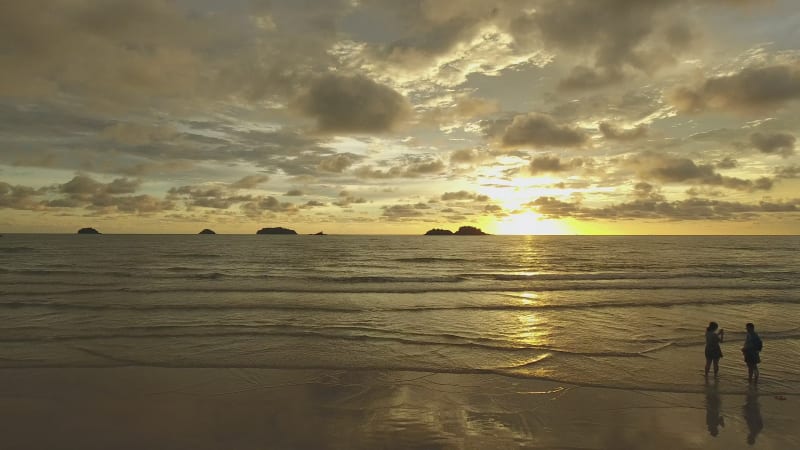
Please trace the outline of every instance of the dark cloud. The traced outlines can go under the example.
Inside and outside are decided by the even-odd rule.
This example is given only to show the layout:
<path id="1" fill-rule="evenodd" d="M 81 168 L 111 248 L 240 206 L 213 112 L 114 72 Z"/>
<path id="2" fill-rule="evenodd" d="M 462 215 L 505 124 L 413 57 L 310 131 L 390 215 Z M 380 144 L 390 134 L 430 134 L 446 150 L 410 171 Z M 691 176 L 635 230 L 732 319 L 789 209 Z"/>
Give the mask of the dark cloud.
<path id="1" fill-rule="evenodd" d="M 525 206 L 534 208 L 542 214 L 553 217 L 566 217 L 574 215 L 580 208 L 578 203 L 572 203 L 564 202 L 553 197 L 546 196 L 548 197 L 539 197 L 535 200 L 525 205 Z"/>
<path id="2" fill-rule="evenodd" d="M 389 87 L 377 83 L 363 76 L 346 76 L 335 74 L 328 74 L 315 80 L 308 90 L 297 100 L 296 107 L 307 116 L 316 120 L 318 131 L 333 133 L 379 133 L 392 130 L 408 117 L 410 110 L 410 105 L 404 97 Z"/>
<path id="3" fill-rule="evenodd" d="M 629 158 L 626 163 L 635 169 L 641 178 L 647 180 L 651 179 L 667 183 L 692 183 L 718 186 L 730 189 L 745 191 L 770 190 L 774 182 L 768 178 L 761 178 L 754 180 L 748 180 L 723 176 L 717 173 L 712 164 L 703 164 L 699 165 L 690 159 L 649 152 L 645 152 L 637 156 Z"/>
<path id="4" fill-rule="evenodd" d="M 582 207 L 580 202 L 570 203 L 550 197 L 540 197 L 525 206 L 534 208 L 542 214 L 554 218 L 572 217 L 589 220 L 596 219 L 616 220 L 639 219 L 666 220 L 739 220 L 752 219 L 767 213 L 789 213 L 800 212 L 800 199 L 777 202 L 762 201 L 754 204 L 698 198 L 693 198 L 677 201 L 668 201 L 661 197 L 642 198 L 629 202 L 598 208 Z"/>
<path id="5" fill-rule="evenodd" d="M 559 88 L 563 90 L 577 90 L 596 89 L 612 85 L 621 81 L 625 77 L 620 70 L 606 68 L 596 69 L 584 66 L 577 66 L 571 70 L 568 76 L 563 79 L 559 82 Z"/>
<path id="6" fill-rule="evenodd" d="M 771 133 L 767 134 L 758 132 L 750 135 L 750 144 L 763 153 L 770 154 L 778 154 L 784 157 L 788 157 L 794 154 L 796 138 L 792 135 L 787 133 Z"/>
<path id="7" fill-rule="evenodd" d="M 480 161 L 481 157 L 480 152 L 475 149 L 461 149 L 452 152 L 450 156 L 450 162 L 455 164 L 464 163 L 471 163 L 475 162 Z"/>
<path id="8" fill-rule="evenodd" d="M 247 216 L 255 218 L 260 217 L 266 213 L 284 213 L 293 214 L 297 212 L 298 208 L 295 204 L 287 202 L 282 202 L 271 196 L 263 197 L 242 204 L 241 209 Z"/>
<path id="9" fill-rule="evenodd" d="M 366 203 L 366 199 L 362 197 L 358 197 L 347 191 L 341 191 L 339 194 L 339 199 L 332 204 L 341 207 L 348 207 L 353 204 L 361 204 Z"/>
<path id="10" fill-rule="evenodd" d="M 291 189 L 284 195 L 289 196 L 303 196 L 304 194 L 302 190 L 296 189 Z"/>
<path id="11" fill-rule="evenodd" d="M 391 220 L 400 220 L 408 218 L 417 218 L 425 216 L 425 210 L 429 210 L 431 207 L 424 203 L 417 203 L 415 204 L 401 204 L 381 207 L 383 211 L 382 216 L 390 219 Z"/>
<path id="12" fill-rule="evenodd" d="M 485 202 L 491 200 L 488 196 L 462 190 L 463 191 L 451 192 L 446 192 L 439 197 L 443 201 L 465 201 L 465 200 L 481 202 Z"/>
<path id="13" fill-rule="evenodd" d="M 109 194 L 123 194 L 135 192 L 141 184 L 141 180 L 123 178 L 115 179 L 109 183 L 102 183 L 97 181 L 86 175 L 77 175 L 68 182 L 58 186 L 58 191 L 64 193 L 76 196 L 85 196 Z"/>
<path id="14" fill-rule="evenodd" d="M 584 166 L 584 160 L 580 158 L 574 158 L 568 161 L 562 161 L 558 156 L 550 155 L 544 155 L 542 156 L 538 156 L 532 159 L 528 167 L 531 174 L 536 175 L 542 173 L 552 173 L 568 171 Z"/>
<path id="15" fill-rule="evenodd" d="M 234 205 L 244 202 L 253 201 L 256 197 L 249 195 L 236 195 L 231 193 L 226 186 L 212 186 L 208 187 L 200 186 L 188 186 L 174 187 L 168 190 L 167 198 L 174 200 L 182 200 L 187 207 L 199 207 L 219 209 L 227 209 Z"/>
<path id="16" fill-rule="evenodd" d="M 716 167 L 720 169 L 731 169 L 737 167 L 738 163 L 735 159 L 726 156 L 726 157 L 716 163 Z"/>
<path id="17" fill-rule="evenodd" d="M 336 173 L 340 173 L 351 167 L 356 162 L 363 158 L 347 153 L 343 153 L 326 157 L 321 160 L 318 167 L 323 171 Z"/>
<path id="18" fill-rule="evenodd" d="M 708 110 L 735 110 L 743 112 L 761 111 L 771 109 L 789 101 L 800 98 L 800 65 L 777 65 L 762 67 L 748 67 L 735 74 L 709 78 L 695 88 L 683 87 L 670 94 L 670 101 L 682 112 L 696 113 Z"/>
<path id="19" fill-rule="evenodd" d="M 646 126 L 640 125 L 631 129 L 623 129 L 608 122 L 601 122 L 598 128 L 606 139 L 622 141 L 629 141 L 639 139 L 647 136 L 648 130 Z"/>
<path id="20" fill-rule="evenodd" d="M 36 198 L 44 194 L 43 190 L 21 185 L 14 185 L 4 182 L 0 182 L 0 208 L 6 208 L 22 210 L 33 210 L 42 209 L 41 201 Z"/>
<path id="21" fill-rule="evenodd" d="M 502 145 L 506 147 L 532 146 L 537 147 L 573 147 L 580 146 L 587 142 L 588 136 L 582 131 L 573 127 L 556 123 L 552 117 L 543 114 L 532 113 L 525 115 L 517 115 L 505 129 L 501 139 Z"/>
<path id="22" fill-rule="evenodd" d="M 777 178 L 786 178 L 784 179 L 800 178 L 800 165 L 792 165 L 790 166 L 780 167 L 776 169 L 775 173 Z"/>
<path id="23" fill-rule="evenodd" d="M 242 178 L 230 184 L 229 187 L 233 189 L 252 189 L 260 184 L 265 182 L 269 180 L 269 177 L 265 175 L 250 175 Z"/>
<path id="24" fill-rule="evenodd" d="M 665 65 L 674 63 L 677 54 L 691 46 L 695 38 L 686 18 L 676 6 L 685 3 L 681 0 L 642 1 L 638 0 L 546 0 L 537 5 L 535 11 L 517 18 L 512 25 L 512 31 L 518 39 L 537 34 L 547 43 L 571 53 L 580 52 L 592 58 L 592 66 L 576 66 L 568 77 L 561 82 L 561 87 L 571 89 L 597 88 L 622 81 L 627 68 L 647 73 Z"/>
<path id="25" fill-rule="evenodd" d="M 363 178 L 388 179 L 393 178 L 414 178 L 425 175 L 437 174 L 441 173 L 446 169 L 446 165 L 441 160 L 435 159 L 414 161 L 392 167 L 388 169 L 377 169 L 372 166 L 363 166 L 356 168 L 354 172 L 358 177 Z"/>

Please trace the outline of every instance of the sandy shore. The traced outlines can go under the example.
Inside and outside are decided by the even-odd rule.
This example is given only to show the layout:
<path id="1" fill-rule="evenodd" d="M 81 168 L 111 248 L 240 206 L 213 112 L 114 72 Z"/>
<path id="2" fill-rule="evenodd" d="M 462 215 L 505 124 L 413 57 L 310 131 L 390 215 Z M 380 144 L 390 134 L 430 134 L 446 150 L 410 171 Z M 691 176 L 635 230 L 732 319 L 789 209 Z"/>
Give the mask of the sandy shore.
<path id="1" fill-rule="evenodd" d="M 463 375 L 404 372 L 225 369 L 179 369 L 121 368 L 113 369 L 0 369 L 0 420 L 4 449 L 441 449 L 736 449 L 740 448 L 785 449 L 800 448 L 800 429 L 797 425 L 798 397 L 762 395 L 741 383 L 741 394 L 718 394 L 712 382 L 705 393 L 645 392 L 571 386 L 550 382 L 485 375 Z"/>

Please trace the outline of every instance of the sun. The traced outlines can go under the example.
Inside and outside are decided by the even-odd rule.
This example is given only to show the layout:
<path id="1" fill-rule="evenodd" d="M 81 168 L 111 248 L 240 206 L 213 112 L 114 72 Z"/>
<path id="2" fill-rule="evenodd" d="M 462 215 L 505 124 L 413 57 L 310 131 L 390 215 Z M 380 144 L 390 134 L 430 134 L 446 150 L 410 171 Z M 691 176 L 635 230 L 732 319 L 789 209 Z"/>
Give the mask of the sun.
<path id="1" fill-rule="evenodd" d="M 556 235 L 573 234 L 573 232 L 567 224 L 559 220 L 546 218 L 540 214 L 533 211 L 527 211 L 518 214 L 514 214 L 504 218 L 494 223 L 493 227 L 496 234 L 505 235 Z"/>

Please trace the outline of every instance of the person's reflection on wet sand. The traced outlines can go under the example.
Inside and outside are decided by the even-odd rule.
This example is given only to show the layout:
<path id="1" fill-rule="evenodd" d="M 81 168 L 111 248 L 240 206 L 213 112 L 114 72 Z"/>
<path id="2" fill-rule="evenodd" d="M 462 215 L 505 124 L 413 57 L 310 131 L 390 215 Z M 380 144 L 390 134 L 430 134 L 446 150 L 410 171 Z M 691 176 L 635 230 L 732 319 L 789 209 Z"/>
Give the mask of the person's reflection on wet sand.
<path id="1" fill-rule="evenodd" d="M 747 438 L 747 442 L 751 445 L 755 444 L 756 438 L 763 428 L 763 421 L 760 410 L 760 405 L 758 399 L 758 391 L 756 386 L 751 386 L 748 390 L 746 397 L 746 402 L 743 408 L 743 414 L 749 430 Z"/>
<path id="2" fill-rule="evenodd" d="M 720 426 L 724 427 L 724 419 L 721 413 L 721 399 L 718 390 L 718 381 L 716 378 L 711 385 L 707 379 L 705 392 L 706 396 L 706 422 L 708 430 L 711 435 L 716 437 L 719 433 L 719 428 Z"/>

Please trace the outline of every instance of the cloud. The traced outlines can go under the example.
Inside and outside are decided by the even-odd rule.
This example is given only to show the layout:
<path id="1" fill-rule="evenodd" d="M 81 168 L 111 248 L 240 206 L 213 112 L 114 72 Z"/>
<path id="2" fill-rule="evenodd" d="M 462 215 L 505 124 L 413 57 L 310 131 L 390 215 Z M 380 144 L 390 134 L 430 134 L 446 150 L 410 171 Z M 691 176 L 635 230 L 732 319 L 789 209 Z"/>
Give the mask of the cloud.
<path id="1" fill-rule="evenodd" d="M 558 156 L 548 155 L 544 155 L 542 156 L 538 156 L 532 159 L 528 167 L 529 170 L 532 175 L 536 175 L 542 173 L 552 173 L 568 171 L 584 166 L 584 160 L 580 158 L 574 158 L 567 162 L 563 162 Z"/>
<path id="2" fill-rule="evenodd" d="M 625 80 L 625 69 L 649 73 L 663 66 L 675 63 L 677 55 L 691 46 L 695 39 L 695 34 L 686 17 L 676 6 L 685 3 L 679 0 L 642 1 L 636 0 L 546 0 L 536 6 L 535 11 L 521 15 L 512 23 L 512 29 L 519 41 L 539 36 L 547 44 L 569 53 L 592 58 L 591 66 L 579 65 L 560 83 L 560 87 L 566 89 L 583 89 L 604 87 Z"/>
<path id="3" fill-rule="evenodd" d="M 14 185 L 4 182 L 0 182 L 0 208 L 6 208 L 22 210 L 35 210 L 42 209 L 42 205 L 38 199 L 44 192 L 40 189 L 36 189 L 31 187 L 19 185 Z"/>
<path id="4" fill-rule="evenodd" d="M 682 87 L 671 93 L 669 99 L 680 112 L 697 113 L 709 110 L 734 110 L 748 113 L 773 109 L 787 102 L 800 98 L 800 67 L 796 63 L 761 67 L 747 67 L 737 73 L 709 78 L 694 88 Z"/>
<path id="5" fill-rule="evenodd" d="M 434 123 L 440 126 L 459 126 L 464 121 L 493 114 L 499 110 L 499 105 L 497 101 L 487 99 L 470 97 L 465 95 L 461 95 L 444 105 L 433 108 L 422 115 L 422 123 Z"/>
<path id="6" fill-rule="evenodd" d="M 450 164 L 472 164 L 481 162 L 490 159 L 491 155 L 487 152 L 477 149 L 459 149 L 450 153 Z"/>
<path id="7" fill-rule="evenodd" d="M 366 203 L 366 199 L 362 197 L 358 197 L 354 195 L 347 191 L 341 191 L 339 194 L 339 199 L 332 204 L 343 208 L 348 207 L 353 204 L 361 204 Z"/>
<path id="8" fill-rule="evenodd" d="M 262 216 L 266 213 L 285 213 L 292 214 L 297 213 L 299 209 L 295 204 L 287 202 L 281 202 L 271 195 L 266 197 L 262 197 L 242 204 L 241 209 L 247 217 L 258 218 Z"/>
<path id="9" fill-rule="evenodd" d="M 607 68 L 597 69 L 584 66 L 577 66 L 571 70 L 570 74 L 559 82 L 559 88 L 563 90 L 584 90 L 601 88 L 615 84 L 623 80 L 624 76 L 620 70 Z"/>
<path id="10" fill-rule="evenodd" d="M 269 180 L 269 177 L 265 175 L 248 175 L 230 184 L 229 187 L 233 189 L 252 189 L 260 184 L 265 182 Z"/>
<path id="11" fill-rule="evenodd" d="M 227 209 L 236 204 L 253 200 L 257 198 L 251 195 L 235 195 L 230 193 L 225 185 L 208 187 L 188 185 L 170 188 L 167 194 L 168 199 L 176 200 L 180 199 L 185 203 L 187 207 L 200 207 L 218 209 Z"/>
<path id="12" fill-rule="evenodd" d="M 327 133 L 380 133 L 393 130 L 410 115 L 410 105 L 404 97 L 389 87 L 375 82 L 363 76 L 346 76 L 335 74 L 328 74 L 316 79 L 305 93 L 298 98 L 295 105 L 302 113 L 316 121 L 318 130 Z"/>
<path id="13" fill-rule="evenodd" d="M 423 212 L 431 207 L 424 203 L 417 203 L 415 204 L 401 204 L 381 207 L 383 211 L 382 216 L 390 219 L 391 220 L 400 220 L 410 218 L 417 218 L 425 216 L 425 212 Z"/>
<path id="14" fill-rule="evenodd" d="M 720 169 L 731 169 L 737 167 L 738 163 L 736 160 L 728 156 L 726 156 L 721 160 L 717 162 L 716 163 L 716 167 Z"/>
<path id="15" fill-rule="evenodd" d="M 437 174 L 441 173 L 446 169 L 446 165 L 440 159 L 424 159 L 422 160 L 409 162 L 386 169 L 377 169 L 370 165 L 358 167 L 354 172 L 358 177 L 367 179 L 371 178 L 378 179 L 403 178 L 414 178 L 425 175 Z"/>
<path id="16" fill-rule="evenodd" d="M 750 142 L 753 147 L 766 154 L 778 154 L 784 157 L 788 157 L 794 154 L 796 138 L 792 135 L 787 133 L 774 133 L 766 134 L 758 132 L 750 135 Z"/>
<path id="17" fill-rule="evenodd" d="M 118 178 L 109 183 L 102 183 L 97 181 L 86 175 L 77 175 L 68 182 L 58 186 L 58 191 L 75 196 L 86 196 L 110 194 L 123 194 L 135 192 L 141 184 L 141 180 L 136 179 Z"/>
<path id="18" fill-rule="evenodd" d="M 792 165 L 790 166 L 780 167 L 776 169 L 776 177 L 779 178 L 791 179 L 796 178 L 800 178 L 800 165 Z"/>
<path id="19" fill-rule="evenodd" d="M 650 152 L 645 152 L 639 155 L 629 158 L 625 161 L 627 165 L 635 169 L 640 177 L 646 180 L 651 179 L 667 183 L 692 183 L 719 186 L 731 189 L 745 191 L 770 190 L 774 184 L 771 179 L 764 177 L 753 180 L 748 180 L 732 177 L 723 176 L 717 173 L 712 164 L 697 164 L 691 159 Z"/>
<path id="20" fill-rule="evenodd" d="M 355 155 L 346 153 L 342 153 L 326 157 L 321 160 L 318 167 L 323 171 L 335 173 L 341 173 L 350 167 L 361 158 Z"/>
<path id="21" fill-rule="evenodd" d="M 172 140 L 179 134 L 174 127 L 166 125 L 148 125 L 133 123 L 118 122 L 106 128 L 101 132 L 102 136 L 115 142 L 127 145 L 146 145 L 155 142 L 160 142 Z"/>
<path id="22" fill-rule="evenodd" d="M 747 203 L 698 198 L 690 198 L 685 200 L 669 201 L 661 197 L 644 198 L 605 207 L 595 208 L 584 207 L 579 202 L 569 203 L 550 197 L 540 197 L 526 205 L 551 218 L 562 218 L 573 217 L 588 220 L 604 219 L 609 220 L 647 219 L 654 220 L 741 220 L 752 219 L 767 213 L 791 213 L 800 212 L 800 198 L 780 202 L 762 201 L 755 203 Z"/>
<path id="23" fill-rule="evenodd" d="M 642 125 L 637 126 L 631 129 L 623 129 L 608 122 L 601 122 L 598 127 L 605 138 L 609 140 L 626 141 L 636 140 L 647 136 L 648 130 L 646 126 Z"/>
<path id="24" fill-rule="evenodd" d="M 462 190 L 455 192 L 446 192 L 439 197 L 443 201 L 461 201 L 468 200 L 480 202 L 485 202 L 490 200 L 489 196 L 483 195 Z"/>
<path id="25" fill-rule="evenodd" d="M 582 131 L 576 128 L 556 123 L 552 117 L 536 113 L 532 113 L 524 115 L 517 115 L 505 129 L 501 138 L 502 146 L 509 147 L 531 146 L 536 147 L 575 147 L 580 146 L 587 142 L 588 136 Z"/>

